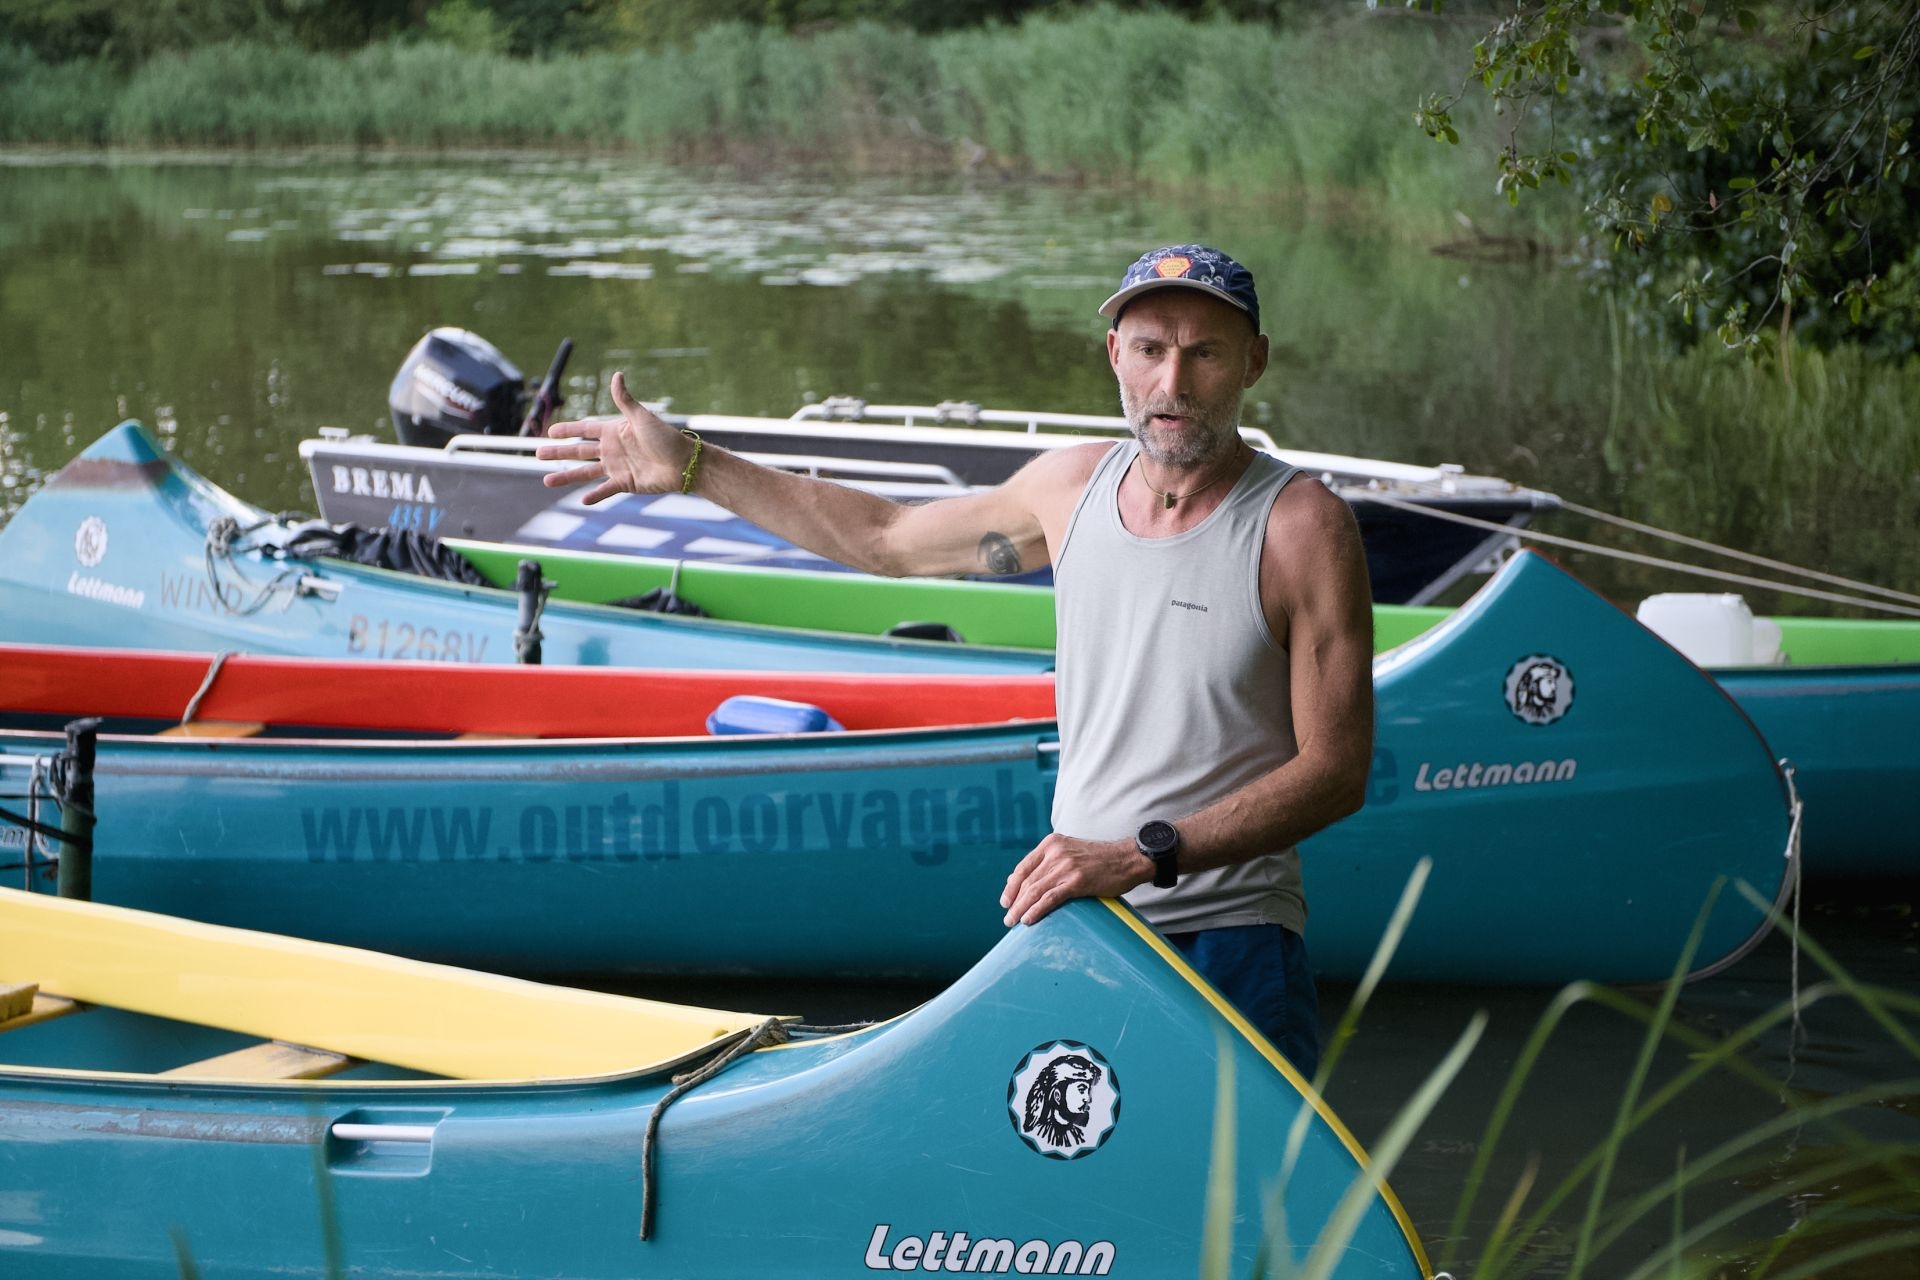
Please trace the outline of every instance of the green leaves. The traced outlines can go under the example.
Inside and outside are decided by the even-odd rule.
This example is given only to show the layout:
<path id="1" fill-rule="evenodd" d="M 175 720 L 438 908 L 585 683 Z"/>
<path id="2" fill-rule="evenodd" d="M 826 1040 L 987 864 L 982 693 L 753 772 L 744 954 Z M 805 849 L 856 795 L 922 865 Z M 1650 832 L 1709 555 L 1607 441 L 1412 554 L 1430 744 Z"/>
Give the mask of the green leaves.
<path id="1" fill-rule="evenodd" d="M 1898 351 L 1914 350 L 1915 316 L 1866 284 L 1880 263 L 1910 259 L 1920 247 L 1920 202 L 1910 134 L 1920 107 L 1920 7 L 1909 5 L 1826 6 L 1814 22 L 1787 0 L 1517 0 L 1476 46 L 1470 77 L 1492 100 L 1504 128 L 1495 186 L 1512 206 L 1550 177 L 1583 196 L 1589 236 L 1578 255 L 1624 288 L 1641 320 L 1682 347 L 1715 331 L 1735 347 L 1769 326 L 1823 343 L 1861 339 Z M 1715 267 L 1711 288 L 1687 264 L 1695 259 Z M 1456 138 L 1429 120 L 1429 136 Z"/>

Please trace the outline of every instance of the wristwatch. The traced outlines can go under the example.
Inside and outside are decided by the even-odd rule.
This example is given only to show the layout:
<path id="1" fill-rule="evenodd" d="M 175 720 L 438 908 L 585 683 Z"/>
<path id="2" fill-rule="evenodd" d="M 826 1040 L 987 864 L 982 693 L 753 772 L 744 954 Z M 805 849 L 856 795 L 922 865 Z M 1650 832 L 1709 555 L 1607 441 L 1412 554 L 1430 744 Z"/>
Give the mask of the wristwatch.
<path id="1" fill-rule="evenodd" d="M 1181 845 L 1180 833 L 1172 823 L 1158 819 L 1149 821 L 1140 827 L 1136 835 L 1136 848 L 1154 864 L 1152 885 L 1161 888 L 1174 887 L 1178 878 L 1178 857 Z"/>

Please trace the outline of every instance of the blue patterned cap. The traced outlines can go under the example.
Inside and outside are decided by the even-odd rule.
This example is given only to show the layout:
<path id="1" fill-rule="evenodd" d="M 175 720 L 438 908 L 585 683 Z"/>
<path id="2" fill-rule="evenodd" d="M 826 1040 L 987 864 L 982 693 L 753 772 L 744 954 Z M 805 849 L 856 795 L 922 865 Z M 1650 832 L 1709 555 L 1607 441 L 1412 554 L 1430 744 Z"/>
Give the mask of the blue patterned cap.
<path id="1" fill-rule="evenodd" d="M 1222 251 L 1198 244 L 1184 244 L 1155 249 L 1141 256 L 1127 270 L 1120 289 L 1103 303 L 1098 312 L 1116 322 L 1123 308 L 1142 293 L 1168 286 L 1180 286 L 1207 291 L 1248 314 L 1257 334 L 1260 330 L 1259 305 L 1252 273 Z"/>

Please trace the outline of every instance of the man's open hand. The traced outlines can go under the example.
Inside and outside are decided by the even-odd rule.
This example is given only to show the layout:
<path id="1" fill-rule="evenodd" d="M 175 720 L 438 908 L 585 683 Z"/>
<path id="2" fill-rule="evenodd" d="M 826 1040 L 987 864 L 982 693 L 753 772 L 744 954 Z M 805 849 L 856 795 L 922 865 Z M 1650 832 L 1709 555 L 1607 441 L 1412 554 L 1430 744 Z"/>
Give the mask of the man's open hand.
<path id="1" fill-rule="evenodd" d="M 613 374 L 610 391 L 621 417 L 555 422 L 546 432 L 551 439 L 568 443 L 545 443 L 536 449 L 539 459 L 578 461 L 583 465 L 549 473 L 542 478 L 549 488 L 592 482 L 594 486 L 581 499 L 590 505 L 621 493 L 658 493 L 678 490 L 693 446 L 685 437 L 627 394 L 623 373 Z"/>

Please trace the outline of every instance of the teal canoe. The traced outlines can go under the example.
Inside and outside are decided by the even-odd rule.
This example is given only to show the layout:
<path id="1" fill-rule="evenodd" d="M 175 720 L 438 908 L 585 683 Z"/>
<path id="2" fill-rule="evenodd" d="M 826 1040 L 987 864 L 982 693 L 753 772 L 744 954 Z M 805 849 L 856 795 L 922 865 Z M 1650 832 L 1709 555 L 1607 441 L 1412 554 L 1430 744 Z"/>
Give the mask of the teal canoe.
<path id="1" fill-rule="evenodd" d="M 1756 723 L 1778 756 L 1790 761 L 1806 807 L 1804 840 L 1815 871 L 1836 876 L 1920 875 L 1920 790 L 1909 785 L 1920 765 L 1920 621 L 1779 616 L 1769 620 L 1780 630 L 1780 661 L 1767 666 L 1713 667 L 1710 673 Z M 967 642 L 1045 649 L 1055 644 L 1051 589 L 957 580 L 891 579 L 753 567 L 671 562 L 629 556 L 448 539 L 491 581 L 510 582 L 519 559 L 536 558 L 562 598 L 602 602 L 665 587 L 718 618 L 875 634 L 907 622 L 949 628 Z M 1375 605 L 1375 650 L 1384 652 L 1426 633 L 1454 611 L 1442 607 Z"/>
<path id="2" fill-rule="evenodd" d="M 1920 763 L 1920 620 L 1776 616 L 1766 620 L 1779 630 L 1778 660 L 1764 665 L 1712 666 L 1708 672 L 1748 715 L 1776 754 L 1791 766 L 1795 787 L 1804 805 L 1803 846 L 1811 873 L 1836 878 L 1899 878 L 1920 875 Z M 1376 606 L 1377 641 L 1383 646 L 1415 637 L 1449 616 L 1445 609 Z"/>
<path id="3" fill-rule="evenodd" d="M 19 642 L 255 652 L 334 658 L 514 662 L 521 601 L 506 591 L 455 584 L 334 559 L 291 559 L 282 554 L 294 527 L 236 498 L 167 456 L 144 430 L 129 422 L 108 433 L 47 481 L 0 529 L 0 638 Z M 538 618 L 543 660 L 550 663 L 724 669 L 1035 672 L 1051 669 L 1051 653 L 789 629 L 556 602 Z"/>
<path id="4" fill-rule="evenodd" d="M 817 1035 L 777 1019 L 560 988 L 0 888 L 0 985 L 24 1012 L 0 1023 L 0 1234 L 9 1280 L 292 1274 L 415 1277 L 843 1276 L 880 1271 L 1178 1276 L 1202 1269 L 1211 1194 L 1220 1196 L 1216 1244 L 1228 1274 L 1253 1273 L 1268 1223 L 1285 1224 L 1266 1266 L 1300 1267 L 1320 1248 L 1340 1280 L 1419 1280 L 1430 1268 L 1404 1212 L 1337 1118 L 1277 1054 L 1123 906 L 1087 900 L 1014 932 L 951 988 L 917 1010 L 862 1031 Z M 1331 1230 L 1338 1204 L 1356 1186 L 1360 1211 L 1350 1235 Z M 1286 1136 L 1297 1123 L 1304 1140 L 1290 1161 Z"/>
<path id="5" fill-rule="evenodd" d="M 29 719 L 0 734 L 0 769 L 17 784 L 62 748 L 57 726 L 72 715 L 106 715 L 97 771 L 95 892 L 125 905 L 526 972 L 667 971 L 953 975 L 1000 937 L 999 890 L 1013 863 L 1046 834 L 1058 757 L 1045 678 L 764 675 L 230 659 L 215 674 L 209 657 L 11 648 L 0 651 L 0 709 Z M 1520 555 L 1468 606 L 1420 641 L 1376 661 L 1379 732 L 1366 807 L 1303 845 L 1313 960 L 1330 977 L 1356 978 L 1370 961 L 1400 890 L 1424 858 L 1433 872 L 1391 972 L 1400 979 L 1473 982 L 1644 981 L 1667 977 L 1716 882 L 1743 881 L 1772 901 L 1791 884 L 1785 787 L 1766 744 L 1720 689 L 1642 627 L 1547 561 Z M 705 717 L 733 692 L 816 705 L 845 732 L 708 736 Z M 1764 915 L 1728 888 L 1710 913 L 1693 968 L 1707 972 L 1734 959 L 1765 930 Z M 537 740 L 451 735 L 560 734 Z"/>

